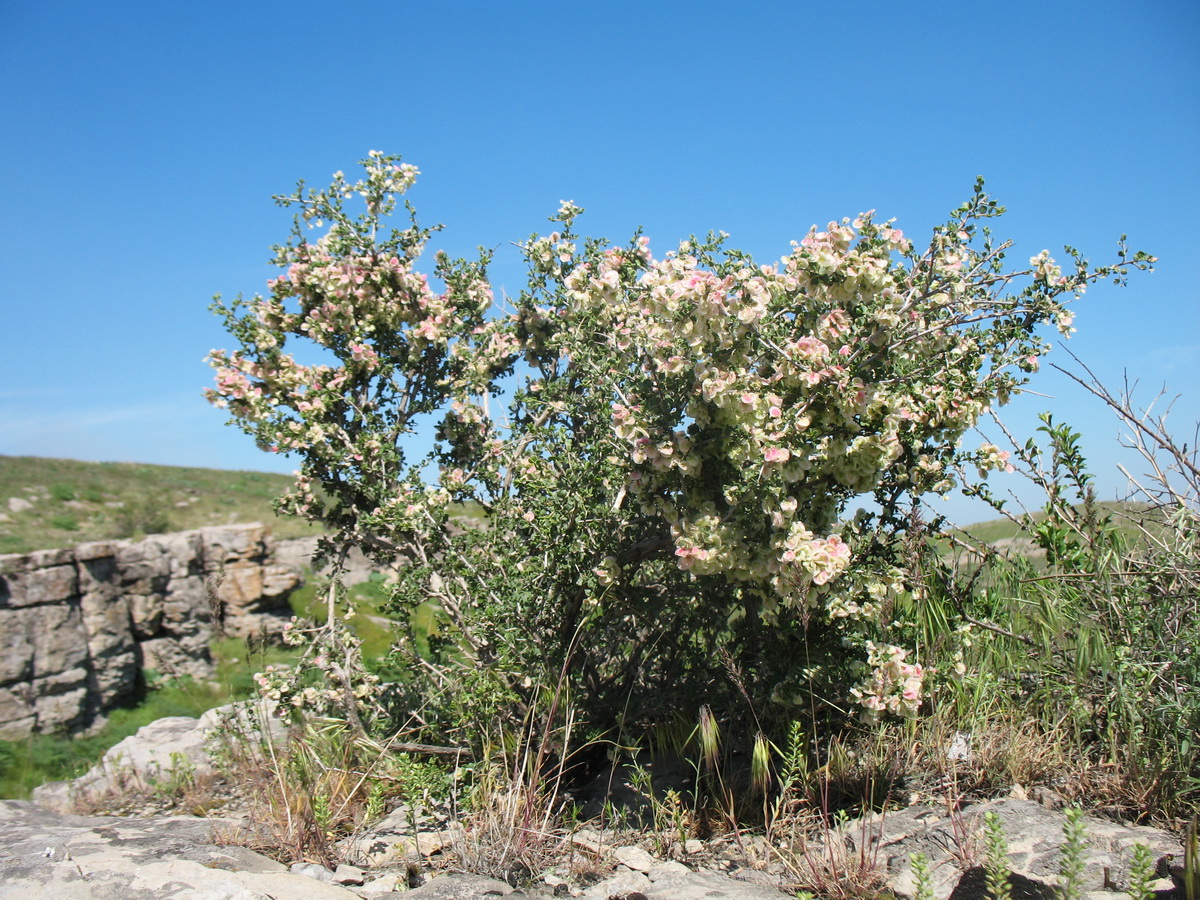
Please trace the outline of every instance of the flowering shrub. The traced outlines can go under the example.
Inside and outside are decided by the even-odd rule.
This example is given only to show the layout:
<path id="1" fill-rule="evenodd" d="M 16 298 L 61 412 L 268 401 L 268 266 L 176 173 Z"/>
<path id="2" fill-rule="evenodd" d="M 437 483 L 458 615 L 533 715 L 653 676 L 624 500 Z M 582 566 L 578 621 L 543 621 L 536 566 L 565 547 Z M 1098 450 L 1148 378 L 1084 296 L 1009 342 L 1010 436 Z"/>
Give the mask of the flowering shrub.
<path id="1" fill-rule="evenodd" d="M 487 256 L 470 262 L 437 256 L 432 281 L 415 268 L 431 231 L 412 226 L 384 235 L 380 225 L 417 173 L 397 159 L 372 152 L 355 184 L 338 172 L 330 189 L 280 198 L 300 210 L 291 242 L 278 248 L 269 297 L 214 304 L 241 349 L 212 352 L 218 382 L 208 395 L 267 450 L 294 454 L 302 465 L 285 508 L 331 525 L 335 540 L 409 557 L 395 600 L 398 608 L 435 607 L 441 627 L 420 646 L 420 670 L 441 686 L 470 684 L 455 715 L 492 714 L 501 703 L 533 700 L 539 678 L 565 676 L 599 721 L 709 699 L 731 681 L 752 704 L 843 700 L 855 661 L 871 672 L 850 694 L 868 717 L 918 709 L 923 672 L 894 641 L 905 637 L 896 601 L 906 596 L 912 503 L 951 490 L 966 471 L 1004 470 L 1008 461 L 995 446 L 964 452 L 959 441 L 990 405 L 1008 401 L 1051 348 L 1042 326 L 1072 331 L 1064 300 L 1154 260 L 1121 249 L 1114 265 L 1093 269 L 1073 251 L 1066 269 L 1043 252 L 1013 271 L 984 223 L 1003 212 L 978 186 L 924 249 L 871 213 L 813 229 L 777 261 L 761 266 L 717 236 L 690 240 L 657 257 L 645 235 L 619 247 L 574 232 L 580 208 L 564 202 L 547 237 L 534 235 L 522 246 L 530 278 L 511 311 L 495 305 L 486 277 Z M 438 416 L 437 446 L 430 461 L 407 460 L 404 445 L 422 417 Z M 471 500 L 483 513 L 483 527 L 447 528 L 455 502 Z M 491 407 L 506 384 L 512 400 L 500 416 Z M 441 476 L 427 485 L 420 470 L 436 462 Z M 345 205 L 357 195 L 366 211 L 351 217 Z M 312 360 L 302 364 L 290 351 L 298 343 Z M 847 514 L 860 497 L 872 508 Z"/>

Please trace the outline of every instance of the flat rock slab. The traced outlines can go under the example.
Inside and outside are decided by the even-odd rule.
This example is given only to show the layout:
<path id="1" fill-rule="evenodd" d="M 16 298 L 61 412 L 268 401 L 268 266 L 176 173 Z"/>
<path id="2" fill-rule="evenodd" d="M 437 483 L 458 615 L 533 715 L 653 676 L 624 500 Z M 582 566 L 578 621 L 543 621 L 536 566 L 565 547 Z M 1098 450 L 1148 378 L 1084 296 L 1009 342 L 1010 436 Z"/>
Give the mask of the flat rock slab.
<path id="1" fill-rule="evenodd" d="M 795 896 L 774 888 L 710 874 L 697 873 L 676 865 L 664 864 L 653 867 L 647 872 L 632 871 L 611 876 L 585 890 L 581 896 L 584 900 L 606 900 L 614 896 L 635 900 L 638 894 L 650 900 L 781 900 Z"/>
<path id="2" fill-rule="evenodd" d="M 793 896 L 774 889 L 717 876 L 679 870 L 684 867 L 657 866 L 648 873 L 633 871 L 616 874 L 594 884 L 581 893 L 572 892 L 567 896 L 584 900 L 609 900 L 614 897 L 623 900 L 784 900 Z M 377 895 L 377 900 L 514 900 L 527 897 L 542 900 L 563 896 L 544 886 L 533 887 L 524 891 L 516 889 L 497 879 L 474 875 L 454 874 L 435 877 L 423 886 L 407 891 Z"/>
<path id="3" fill-rule="evenodd" d="M 0 801 L 0 900 L 268 900 L 357 900 L 357 895 L 342 887 L 288 872 L 283 865 L 245 848 L 213 845 L 212 830 L 221 820 L 170 817 L 142 819 L 61 815 L 23 801 Z"/>
<path id="4" fill-rule="evenodd" d="M 914 806 L 885 816 L 851 822 L 840 831 L 852 846 L 866 846 L 887 876 L 889 887 L 900 896 L 911 897 L 915 889 L 910 868 L 910 854 L 921 853 L 928 858 L 935 900 L 972 900 L 983 895 L 978 888 L 984 844 L 983 831 L 984 815 L 990 811 L 998 817 L 1008 845 L 1008 861 L 1016 885 L 1036 885 L 1053 895 L 1063 847 L 1065 815 L 1028 800 L 1009 798 L 972 805 L 956 813 L 932 806 Z M 1134 845 L 1141 843 L 1149 849 L 1154 860 L 1182 859 L 1183 847 L 1173 835 L 1152 827 L 1120 824 L 1090 816 L 1084 816 L 1083 874 L 1081 888 L 1083 892 L 1107 892 L 1111 884 L 1127 886 Z"/>

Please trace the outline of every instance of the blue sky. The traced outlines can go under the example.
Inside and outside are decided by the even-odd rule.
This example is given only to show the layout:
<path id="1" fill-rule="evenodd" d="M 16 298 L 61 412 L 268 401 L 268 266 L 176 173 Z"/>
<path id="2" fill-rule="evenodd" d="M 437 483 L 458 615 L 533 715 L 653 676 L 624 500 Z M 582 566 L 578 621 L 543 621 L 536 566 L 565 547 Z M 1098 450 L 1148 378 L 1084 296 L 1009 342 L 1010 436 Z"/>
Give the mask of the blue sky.
<path id="1" fill-rule="evenodd" d="M 424 173 L 411 196 L 425 222 L 446 224 L 437 246 L 466 255 L 478 244 L 499 248 L 493 281 L 515 293 L 522 273 L 509 243 L 543 227 L 562 198 L 587 207 L 583 230 L 622 241 L 640 224 L 661 250 L 689 234 L 718 229 L 765 262 L 778 257 L 813 224 L 875 208 L 918 240 L 968 194 L 977 173 L 1010 211 L 996 231 L 1017 241 L 1014 261 L 1071 242 L 1096 262 L 1108 259 L 1120 233 L 1162 259 L 1155 274 L 1136 277 L 1127 289 L 1095 288 L 1079 306 L 1072 349 L 1110 385 L 1135 377 L 1147 402 L 1164 386 L 1181 397 L 1172 418 L 1181 434 L 1199 418 L 1200 318 L 1197 312 L 1200 246 L 1189 222 L 1200 204 L 1200 8 L 1193 2 L 917 3 L 662 3 L 308 2 L 0 2 L 0 453 L 287 471 L 295 464 L 261 453 L 200 398 L 211 377 L 203 356 L 230 343 L 207 308 L 212 294 L 255 293 L 271 275 L 268 246 L 286 237 L 291 217 L 270 201 L 301 178 L 318 185 L 374 149 L 400 153 Z M 1019 434 L 1028 434 L 1037 411 L 1049 409 L 1081 430 L 1105 495 L 1118 493 L 1116 421 L 1079 389 L 1049 376 L 1007 413 Z M 970 520 L 973 510 L 952 502 L 949 511 Z"/>

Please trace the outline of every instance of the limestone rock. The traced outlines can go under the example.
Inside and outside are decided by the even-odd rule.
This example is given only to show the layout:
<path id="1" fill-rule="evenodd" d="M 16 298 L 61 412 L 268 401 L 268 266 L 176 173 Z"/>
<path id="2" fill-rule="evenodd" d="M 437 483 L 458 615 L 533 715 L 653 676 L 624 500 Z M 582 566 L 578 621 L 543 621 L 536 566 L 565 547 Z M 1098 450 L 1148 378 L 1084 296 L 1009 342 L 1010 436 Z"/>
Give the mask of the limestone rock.
<path id="1" fill-rule="evenodd" d="M 26 681 L 32 677 L 33 652 L 30 611 L 25 609 L 10 609 L 0 608 L 0 684 L 19 681 Z M 0 713 L 0 723 L 4 716 Z"/>
<path id="2" fill-rule="evenodd" d="M 126 541 L 116 540 L 101 540 L 76 545 L 74 549 L 74 559 L 81 561 L 106 558 L 113 559 L 118 549 L 126 544 Z"/>
<path id="3" fill-rule="evenodd" d="M 142 667 L 163 675 L 176 676 L 188 676 L 199 679 L 210 677 L 213 671 L 211 658 L 208 646 L 210 636 L 206 633 L 199 635 L 190 635 L 181 637 L 169 636 L 143 641 L 139 646 L 142 658 Z"/>
<path id="4" fill-rule="evenodd" d="M 166 717 L 150 723 L 109 749 L 98 764 L 73 782 L 53 782 L 33 789 L 33 802 L 61 814 L 73 811 L 78 801 L 88 802 L 125 786 L 147 787 L 184 770 L 201 776 L 214 771 L 211 750 L 223 740 L 256 746 L 265 739 L 281 744 L 286 738 L 286 724 L 273 715 L 274 703 L 243 701 L 210 710 L 200 717 Z"/>
<path id="5" fill-rule="evenodd" d="M 647 873 L 632 871 L 614 875 L 586 888 L 579 896 L 584 900 L 608 900 L 611 896 L 631 897 L 637 894 L 658 900 L 712 900 L 717 897 L 723 900 L 781 900 L 792 895 L 773 887 L 736 881 L 720 876 L 661 866 L 652 869 Z"/>
<path id="6" fill-rule="evenodd" d="M 262 546 L 268 539 L 268 529 L 263 524 L 253 523 L 248 525 L 236 525 L 221 527 L 212 527 L 202 530 L 201 546 L 204 558 L 209 561 L 218 559 L 224 561 L 247 560 L 263 554 Z"/>
<path id="7" fill-rule="evenodd" d="M 278 602 L 286 599 L 290 592 L 298 586 L 301 580 L 299 570 L 289 566 L 273 564 L 262 566 L 262 596 L 268 600 Z"/>
<path id="8" fill-rule="evenodd" d="M 42 569 L 62 565 L 69 565 L 73 558 L 73 548 L 56 548 L 37 551 L 28 554 L 29 569 Z"/>
<path id="9" fill-rule="evenodd" d="M 300 567 L 272 556 L 274 545 L 265 526 L 255 523 L 152 536 L 139 541 L 94 541 L 66 548 L 0 556 L 0 735 L 15 739 L 33 732 L 83 728 L 132 695 L 143 667 L 167 676 L 212 677 L 208 644 L 219 630 L 234 636 L 279 633 L 290 614 L 285 599 L 300 580 Z M 210 601 L 210 585 L 216 593 L 217 610 Z"/>
<path id="10" fill-rule="evenodd" d="M 462 827 L 457 822 L 445 823 L 424 817 L 410 821 L 405 810 L 401 810 L 386 818 L 361 834 L 351 836 L 339 842 L 338 847 L 344 857 L 360 865 L 376 868 L 426 858 L 452 847 L 462 838 Z"/>
<path id="11" fill-rule="evenodd" d="M 131 593 L 127 595 L 133 632 L 138 639 L 150 639 L 160 632 L 163 616 L 163 595 L 157 593 L 147 594 Z"/>
<path id="12" fill-rule="evenodd" d="M 170 576 L 171 564 L 162 542 L 153 538 L 134 543 L 126 543 L 118 549 L 116 557 L 122 589 L 128 593 L 146 594 L 163 593 Z"/>
<path id="13" fill-rule="evenodd" d="M 31 701 L 31 686 L 27 683 L 0 687 L 0 740 L 18 740 L 28 735 L 33 729 L 36 723 Z"/>
<path id="14" fill-rule="evenodd" d="M 84 668 L 79 667 L 34 679 L 31 683 L 31 695 L 33 703 L 33 711 L 39 723 L 51 722 L 68 727 L 80 725 L 85 721 L 89 708 L 88 673 Z"/>
<path id="15" fill-rule="evenodd" d="M 504 896 L 514 893 L 514 888 L 504 882 L 494 878 L 476 875 L 454 875 L 433 878 L 425 884 L 412 890 L 394 894 L 395 897 L 411 898 L 411 900 L 479 900 Z"/>
<path id="16" fill-rule="evenodd" d="M 320 537 L 313 536 L 280 541 L 274 547 L 273 560 L 280 565 L 296 571 L 314 567 L 313 560 Z M 353 548 L 346 559 L 342 577 L 343 583 L 348 586 L 368 581 L 373 574 L 387 568 L 371 560 L 357 548 Z"/>
<path id="17" fill-rule="evenodd" d="M 111 583 L 98 579 L 81 596 L 82 625 L 91 667 L 92 689 L 105 706 L 133 695 L 138 673 L 138 661 L 136 642 L 131 626 L 131 612 L 128 598 L 116 592 Z M 81 573 L 81 587 L 84 580 Z"/>
<path id="18" fill-rule="evenodd" d="M 357 895 L 340 886 L 289 873 L 282 865 L 244 848 L 216 846 L 212 840 L 213 827 L 223 821 L 173 817 L 139 820 L 117 818 L 64 816 L 20 801 L 0 801 L 0 899 L 5 900 L 261 900 L 355 900 Z"/>
<path id="19" fill-rule="evenodd" d="M 612 849 L 612 854 L 617 861 L 632 870 L 648 873 L 661 863 L 641 847 L 633 846 L 625 846 Z"/>
<path id="20" fill-rule="evenodd" d="M 363 885 L 365 878 L 365 874 L 362 869 L 351 865 L 341 864 L 336 867 L 332 879 L 334 883 L 345 885 Z"/>
<path id="21" fill-rule="evenodd" d="M 6 606 L 34 606 L 54 603 L 67 599 L 77 592 L 78 581 L 75 566 L 58 563 L 58 556 L 50 557 L 57 563 L 44 566 L 36 565 L 35 559 L 45 556 L 41 554 L 30 554 L 23 565 L 18 563 L 11 572 L 0 575 L 8 584 Z"/>
<path id="22" fill-rule="evenodd" d="M 61 604 L 47 606 L 37 611 L 36 626 L 32 629 L 33 647 L 33 677 L 50 675 L 85 664 L 88 655 L 86 634 L 84 630 L 82 610 L 78 604 Z"/>
<path id="23" fill-rule="evenodd" d="M 262 568 L 250 561 L 239 560 L 228 564 L 223 570 L 218 595 L 224 604 L 228 614 L 238 614 L 254 610 L 261 600 L 263 593 Z"/>
<path id="24" fill-rule="evenodd" d="M 843 830 L 853 840 L 869 844 L 887 873 L 892 890 L 904 897 L 912 896 L 909 855 L 918 852 L 926 854 L 934 877 L 933 891 L 938 900 L 971 896 L 970 886 L 979 875 L 973 871 L 981 862 L 979 851 L 983 817 L 988 811 L 998 815 L 1008 842 L 1010 867 L 1022 885 L 1054 886 L 1060 861 L 1065 815 L 1031 801 L 1008 798 L 970 806 L 952 814 L 941 808 L 917 806 L 868 820 L 849 823 Z M 1106 878 L 1113 883 L 1126 885 L 1134 844 L 1143 842 L 1157 859 L 1169 854 L 1182 855 L 1182 846 L 1167 832 L 1145 826 L 1122 825 L 1092 816 L 1084 816 L 1086 839 L 1083 892 L 1104 890 Z"/>
<path id="25" fill-rule="evenodd" d="M 320 537 L 313 536 L 279 541 L 275 544 L 273 556 L 274 561 L 278 564 L 297 571 L 311 567 L 312 560 Z"/>
<path id="26" fill-rule="evenodd" d="M 297 863 L 293 863 L 288 870 L 294 874 L 302 875 L 326 883 L 332 883 L 334 879 L 334 874 L 324 867 L 315 863 L 310 863 L 301 862 Z"/>

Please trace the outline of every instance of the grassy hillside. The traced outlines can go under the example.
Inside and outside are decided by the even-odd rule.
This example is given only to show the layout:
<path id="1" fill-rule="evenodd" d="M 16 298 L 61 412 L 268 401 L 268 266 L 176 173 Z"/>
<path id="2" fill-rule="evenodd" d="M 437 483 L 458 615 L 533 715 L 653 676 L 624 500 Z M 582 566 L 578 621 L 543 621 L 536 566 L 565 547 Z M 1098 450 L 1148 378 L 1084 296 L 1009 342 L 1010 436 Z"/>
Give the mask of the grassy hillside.
<path id="1" fill-rule="evenodd" d="M 1118 501 L 1103 501 L 1096 504 L 1101 515 L 1110 515 L 1118 531 L 1131 541 L 1140 540 L 1141 532 L 1137 524 L 1153 525 L 1157 517 L 1150 513 L 1145 505 Z M 961 536 L 979 543 L 985 543 L 1001 547 L 1011 546 L 1015 540 L 1028 540 L 1028 534 L 1023 535 L 1018 525 L 1006 518 L 998 518 L 965 526 L 954 531 Z M 1045 517 L 1043 511 L 1036 511 L 1032 516 L 1034 523 L 1041 522 Z"/>
<path id="2" fill-rule="evenodd" d="M 260 521 L 269 524 L 276 536 L 287 538 L 317 533 L 316 528 L 299 520 L 275 516 L 272 502 L 289 487 L 291 476 L 258 472 L 230 471 L 130 463 L 96 463 L 45 458 L 0 456 L 0 553 L 19 553 L 95 540 L 130 537 L 216 525 Z"/>
<path id="3" fill-rule="evenodd" d="M 319 529 L 298 520 L 274 515 L 273 501 L 290 487 L 291 476 L 258 472 L 218 470 L 130 463 L 97 463 L 48 458 L 0 456 L 0 553 L 20 553 L 102 539 L 124 538 L 224 524 L 260 521 L 269 524 L 275 535 L 286 538 L 315 534 Z M 966 526 L 958 532 L 975 540 L 1004 547 L 1011 544 L 1020 529 L 1003 518 Z M 1127 521 L 1142 510 L 1134 504 L 1101 503 L 1130 537 L 1137 532 Z M 461 513 L 465 518 L 479 517 L 480 511 L 469 504 Z"/>

